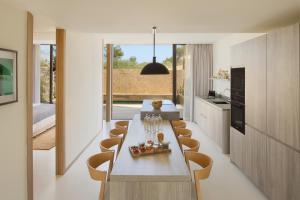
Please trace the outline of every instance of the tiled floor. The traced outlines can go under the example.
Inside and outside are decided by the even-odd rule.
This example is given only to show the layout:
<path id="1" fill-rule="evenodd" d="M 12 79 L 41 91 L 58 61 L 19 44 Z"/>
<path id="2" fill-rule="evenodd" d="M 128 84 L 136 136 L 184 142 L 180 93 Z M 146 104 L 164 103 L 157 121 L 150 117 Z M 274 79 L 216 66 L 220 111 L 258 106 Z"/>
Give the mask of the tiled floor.
<path id="1" fill-rule="evenodd" d="M 100 184 L 90 179 L 86 165 L 86 160 L 89 156 L 99 152 L 98 144 L 101 139 L 107 137 L 107 134 L 111 127 L 110 124 L 104 124 L 103 134 L 97 137 L 63 177 L 55 177 L 55 149 L 48 151 L 34 151 L 34 200 L 97 200 L 100 186 Z M 242 174 L 236 166 L 231 163 L 228 156 L 221 153 L 217 146 L 205 135 L 201 132 L 196 124 L 192 123 L 188 123 L 188 127 L 193 131 L 193 137 L 197 139 L 201 142 L 200 151 L 211 156 L 214 162 L 211 175 L 208 179 L 201 182 L 202 191 L 204 200 L 264 200 L 266 199 L 262 193 Z"/>

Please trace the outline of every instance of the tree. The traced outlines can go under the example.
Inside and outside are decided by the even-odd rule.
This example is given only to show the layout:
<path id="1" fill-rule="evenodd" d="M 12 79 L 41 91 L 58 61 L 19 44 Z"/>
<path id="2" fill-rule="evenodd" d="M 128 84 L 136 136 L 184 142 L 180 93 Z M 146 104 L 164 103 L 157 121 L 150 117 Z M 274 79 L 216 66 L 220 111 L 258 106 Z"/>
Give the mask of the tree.
<path id="1" fill-rule="evenodd" d="M 183 60 L 185 52 L 185 46 L 183 45 L 178 45 L 176 49 L 176 62 L 179 63 L 183 62 Z"/>
<path id="2" fill-rule="evenodd" d="M 138 59 L 134 56 L 131 56 L 129 59 L 130 62 L 134 63 L 138 62 L 136 60 Z"/>
<path id="3" fill-rule="evenodd" d="M 184 45 L 177 45 L 176 50 L 176 62 L 177 66 L 182 66 L 184 65 L 184 61 L 185 47 Z M 172 68 L 173 61 L 173 57 L 172 56 L 168 58 L 166 58 L 163 62 L 163 64 L 167 66 L 168 68 Z"/>
<path id="4" fill-rule="evenodd" d="M 118 66 L 119 62 L 124 54 L 124 53 L 121 48 L 120 45 L 117 45 L 113 46 L 113 58 L 114 66 Z M 107 62 L 106 57 L 107 59 L 107 48 L 106 45 L 103 49 L 104 60 L 103 65 L 104 63 L 104 68 L 106 68 Z"/>
<path id="5" fill-rule="evenodd" d="M 171 69 L 172 67 L 172 63 L 173 57 L 168 57 L 170 58 L 166 58 L 163 62 L 163 64 L 167 67 Z"/>
<path id="6" fill-rule="evenodd" d="M 46 59 L 41 59 L 40 62 L 41 62 L 41 66 L 49 66 L 49 61 Z"/>
<path id="7" fill-rule="evenodd" d="M 113 47 L 113 56 L 114 60 L 120 60 L 124 54 L 124 53 L 119 45 L 117 45 Z"/>

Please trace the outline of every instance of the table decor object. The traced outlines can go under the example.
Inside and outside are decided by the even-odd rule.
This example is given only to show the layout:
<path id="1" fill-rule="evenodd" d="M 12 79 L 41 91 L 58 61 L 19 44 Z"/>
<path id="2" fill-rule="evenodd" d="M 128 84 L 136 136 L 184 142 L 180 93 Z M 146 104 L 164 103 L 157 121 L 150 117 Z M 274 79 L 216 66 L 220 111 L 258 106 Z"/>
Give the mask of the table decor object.
<path id="1" fill-rule="evenodd" d="M 152 103 L 153 108 L 157 110 L 159 110 L 162 106 L 162 100 L 153 100 Z"/>

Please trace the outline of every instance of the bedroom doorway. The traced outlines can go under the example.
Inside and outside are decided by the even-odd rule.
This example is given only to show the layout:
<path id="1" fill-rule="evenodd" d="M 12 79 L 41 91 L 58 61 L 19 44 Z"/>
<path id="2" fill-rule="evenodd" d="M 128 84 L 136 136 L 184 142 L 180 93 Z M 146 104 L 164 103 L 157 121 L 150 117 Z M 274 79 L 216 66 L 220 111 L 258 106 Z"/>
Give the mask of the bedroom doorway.
<path id="1" fill-rule="evenodd" d="M 32 143 L 33 165 L 33 200 L 41 199 L 42 192 L 47 184 L 56 176 L 56 102 L 56 47 L 55 32 L 52 32 L 53 40 L 37 40 L 36 36 L 40 33 L 34 34 L 33 53 L 33 87 L 32 96 L 33 100 L 32 107 Z"/>
<path id="2" fill-rule="evenodd" d="M 48 24 L 41 19 L 37 20 L 30 12 L 27 12 L 27 95 L 26 93 L 27 105 L 27 196 L 28 200 L 43 199 L 40 195 L 57 175 L 62 175 L 65 173 L 64 130 L 64 68 L 66 34 L 64 29 L 58 29 L 52 24 Z M 42 147 L 38 150 L 34 143 L 34 138 L 48 130 L 50 130 L 55 126 L 52 143 L 49 147 Z M 37 24 L 45 22 L 43 27 L 49 27 L 43 31 L 43 29 L 39 29 L 34 25 L 34 21 L 38 21 Z M 39 114 L 34 118 L 34 108 L 37 108 Z M 34 128 L 34 124 L 43 121 L 43 122 Z M 41 78 L 48 80 L 45 82 L 41 82 Z M 42 104 L 48 104 L 45 106 L 35 107 Z M 44 95 L 45 88 L 48 88 Z M 42 57 L 42 53 L 47 55 Z M 41 63 L 41 57 L 44 59 Z M 44 49 L 46 52 L 42 52 Z M 38 127 L 44 127 L 41 129 Z"/>
<path id="3" fill-rule="evenodd" d="M 55 41 L 45 41 L 45 43 L 35 43 L 33 47 L 34 48 L 33 59 L 34 74 L 33 85 L 33 147 L 32 147 L 34 151 L 46 151 L 44 150 L 51 151 L 55 146 L 55 136 L 56 132 L 55 125 L 56 90 L 55 86 L 56 78 L 56 48 Z"/>

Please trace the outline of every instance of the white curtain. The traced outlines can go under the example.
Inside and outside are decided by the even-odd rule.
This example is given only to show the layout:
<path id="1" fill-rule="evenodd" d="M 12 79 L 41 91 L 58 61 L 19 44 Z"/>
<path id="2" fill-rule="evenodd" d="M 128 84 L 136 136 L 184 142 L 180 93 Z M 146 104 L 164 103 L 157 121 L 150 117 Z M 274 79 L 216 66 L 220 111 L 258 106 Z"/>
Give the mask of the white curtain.
<path id="1" fill-rule="evenodd" d="M 212 87 L 212 82 L 209 78 L 212 76 L 213 66 L 213 46 L 210 44 L 197 44 L 195 45 L 186 45 L 185 54 L 185 73 L 184 96 L 184 109 L 183 114 L 184 120 L 189 121 L 194 121 L 194 96 L 207 96 L 209 91 Z"/>
<path id="2" fill-rule="evenodd" d="M 192 109 L 193 111 L 193 106 L 192 106 L 194 101 L 193 97 L 194 93 L 193 88 L 193 65 L 192 61 L 193 51 L 192 45 L 187 45 L 185 51 L 185 65 L 184 63 L 185 68 L 184 87 L 184 101 L 183 116 L 184 120 L 188 121 L 192 121 L 193 120 L 193 116 Z"/>

